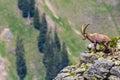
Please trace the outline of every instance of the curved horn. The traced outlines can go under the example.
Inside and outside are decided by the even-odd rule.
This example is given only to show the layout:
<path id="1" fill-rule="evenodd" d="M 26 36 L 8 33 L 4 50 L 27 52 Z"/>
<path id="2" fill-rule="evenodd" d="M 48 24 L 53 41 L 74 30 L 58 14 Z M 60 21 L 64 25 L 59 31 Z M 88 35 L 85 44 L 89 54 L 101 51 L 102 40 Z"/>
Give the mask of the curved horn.
<path id="1" fill-rule="evenodd" d="M 91 24 L 85 24 L 87 25 L 82 25 L 82 34 L 84 34 L 86 29 L 88 26 L 89 25 Z"/>

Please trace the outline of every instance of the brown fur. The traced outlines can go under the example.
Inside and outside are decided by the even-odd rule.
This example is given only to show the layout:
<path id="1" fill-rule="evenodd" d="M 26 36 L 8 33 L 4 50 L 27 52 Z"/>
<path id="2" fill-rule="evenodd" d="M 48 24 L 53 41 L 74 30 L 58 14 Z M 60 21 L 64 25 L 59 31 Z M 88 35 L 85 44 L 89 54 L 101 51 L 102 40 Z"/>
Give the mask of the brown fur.
<path id="1" fill-rule="evenodd" d="M 86 38 L 93 43 L 94 43 L 94 52 L 96 52 L 96 46 L 97 44 L 101 44 L 104 45 L 106 51 L 107 48 L 108 50 L 108 45 L 111 40 L 108 36 L 101 34 L 96 33 L 92 34 L 88 33 L 85 32 L 86 29 L 89 24 L 88 23 L 85 27 L 83 24 L 82 29 L 82 33 L 84 41 Z"/>

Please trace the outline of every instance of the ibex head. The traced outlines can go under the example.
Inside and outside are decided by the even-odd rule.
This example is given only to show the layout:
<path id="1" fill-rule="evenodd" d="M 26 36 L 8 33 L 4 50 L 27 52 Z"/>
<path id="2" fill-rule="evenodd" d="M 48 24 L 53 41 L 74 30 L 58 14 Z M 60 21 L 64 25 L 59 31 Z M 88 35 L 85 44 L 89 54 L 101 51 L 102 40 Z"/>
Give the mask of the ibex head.
<path id="1" fill-rule="evenodd" d="M 83 40 L 85 40 L 87 38 L 86 33 L 85 31 L 88 26 L 89 25 L 91 24 L 85 24 L 87 25 L 82 25 L 82 30 Z"/>

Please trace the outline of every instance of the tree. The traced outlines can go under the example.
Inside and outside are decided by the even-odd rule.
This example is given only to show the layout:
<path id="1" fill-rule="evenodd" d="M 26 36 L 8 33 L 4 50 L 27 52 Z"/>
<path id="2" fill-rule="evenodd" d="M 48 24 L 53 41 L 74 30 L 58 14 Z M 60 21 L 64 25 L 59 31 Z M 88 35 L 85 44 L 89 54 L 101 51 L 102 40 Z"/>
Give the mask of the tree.
<path id="1" fill-rule="evenodd" d="M 54 76 L 55 72 L 54 74 L 53 67 L 53 62 L 54 62 L 53 58 L 54 54 L 53 52 L 53 48 L 52 45 L 53 47 L 51 39 L 49 35 L 49 33 L 46 39 L 46 41 L 44 45 L 44 51 L 43 64 L 45 65 L 46 71 L 46 75 L 45 80 L 52 80 Z"/>
<path id="2" fill-rule="evenodd" d="M 35 4 L 35 0 L 18 0 L 18 7 L 21 11 L 22 9 L 22 15 L 24 18 L 33 17 L 34 15 Z"/>
<path id="3" fill-rule="evenodd" d="M 59 52 L 61 48 L 61 44 L 57 33 L 55 29 L 54 36 L 54 44 L 55 42 L 54 46 L 56 47 L 56 50 L 57 48 Z"/>
<path id="4" fill-rule="evenodd" d="M 44 46 L 44 53 L 43 64 L 45 65 L 46 71 L 46 75 L 45 80 L 50 80 L 54 79 L 55 75 L 56 77 L 57 75 L 60 71 L 62 69 L 68 65 L 69 63 L 68 55 L 67 52 L 65 44 L 65 42 L 62 46 L 62 48 L 60 48 L 61 46 L 59 39 L 57 35 L 57 31 L 54 35 L 54 38 L 51 38 L 51 33 L 49 33 L 46 39 Z M 59 46 L 58 44 L 59 42 Z"/>
<path id="5" fill-rule="evenodd" d="M 22 15 L 25 19 L 26 18 L 29 16 L 29 4 L 28 0 L 22 0 L 25 1 L 21 3 L 23 3 L 22 10 Z"/>
<path id="6" fill-rule="evenodd" d="M 20 80 L 24 80 L 25 77 L 27 73 L 27 69 L 24 56 L 25 50 L 24 52 L 24 47 L 22 41 L 22 40 L 18 35 L 17 39 L 15 53 L 16 51 L 16 63 L 17 69 L 17 73 L 20 79 Z"/>
<path id="7" fill-rule="evenodd" d="M 56 30 L 55 28 L 54 36 L 53 40 L 54 39 L 52 44 L 53 46 L 53 50 L 54 54 L 53 59 L 54 60 L 53 65 L 54 69 L 53 67 L 54 71 L 53 69 L 54 73 L 55 73 L 53 79 L 56 75 L 57 77 L 57 73 L 58 74 L 60 70 L 59 67 L 61 64 L 60 60 L 61 62 L 61 52 L 60 54 L 61 49 L 61 45 L 58 35 L 56 31 Z"/>
<path id="8" fill-rule="evenodd" d="M 40 21 L 38 8 L 36 8 L 34 12 L 33 22 L 34 26 L 37 30 L 40 30 L 41 25 Z"/>
<path id="9" fill-rule="evenodd" d="M 38 45 L 39 51 L 43 53 L 44 49 L 44 46 L 46 39 L 48 29 L 47 26 L 47 24 L 45 12 L 42 17 L 42 21 L 41 25 L 40 32 L 38 39 Z"/>
<path id="10" fill-rule="evenodd" d="M 29 11 L 30 17 L 33 17 L 34 16 L 35 4 L 35 0 L 29 0 Z"/>
<path id="11" fill-rule="evenodd" d="M 25 0 L 18 0 L 18 7 L 21 11 L 23 9 L 23 5 Z"/>
<path id="12" fill-rule="evenodd" d="M 41 33 L 40 31 L 38 39 L 38 48 L 41 53 L 44 53 L 44 46 L 46 39 L 46 35 Z"/>
<path id="13" fill-rule="evenodd" d="M 61 59 L 60 64 L 62 64 L 58 67 L 60 67 L 60 70 L 65 67 L 69 65 L 69 63 L 68 52 L 67 52 L 65 43 L 63 43 L 61 51 Z"/>
<path id="14" fill-rule="evenodd" d="M 54 61 L 56 62 L 53 63 L 54 67 L 55 71 L 54 69 L 55 75 L 56 76 L 60 71 L 60 70 L 67 66 L 68 66 L 69 62 L 68 56 L 65 44 L 64 42 L 61 49 L 61 46 L 60 41 L 56 31 L 55 32 L 54 37 L 54 41 L 53 46 L 54 44 L 54 50 L 53 48 L 54 52 Z"/>
<path id="15" fill-rule="evenodd" d="M 40 30 L 42 34 L 43 34 L 47 35 L 48 27 L 47 29 L 48 24 L 47 26 L 46 14 L 44 13 L 43 12 L 42 19 L 41 26 L 42 26 Z"/>

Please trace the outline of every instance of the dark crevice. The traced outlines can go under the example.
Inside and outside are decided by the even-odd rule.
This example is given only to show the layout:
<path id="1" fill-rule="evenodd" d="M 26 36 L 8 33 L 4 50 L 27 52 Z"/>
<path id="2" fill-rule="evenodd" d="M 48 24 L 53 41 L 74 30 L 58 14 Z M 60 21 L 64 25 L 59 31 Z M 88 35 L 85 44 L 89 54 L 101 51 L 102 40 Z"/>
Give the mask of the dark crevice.
<path id="1" fill-rule="evenodd" d="M 114 67 L 115 64 L 112 64 L 114 65 L 110 68 L 108 74 L 107 74 L 105 79 L 103 80 L 110 80 L 107 78 L 109 78 L 111 74 L 110 71 L 112 68 L 113 67 Z"/>

